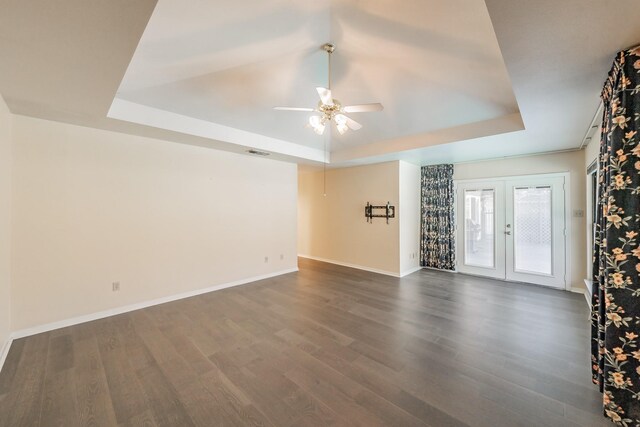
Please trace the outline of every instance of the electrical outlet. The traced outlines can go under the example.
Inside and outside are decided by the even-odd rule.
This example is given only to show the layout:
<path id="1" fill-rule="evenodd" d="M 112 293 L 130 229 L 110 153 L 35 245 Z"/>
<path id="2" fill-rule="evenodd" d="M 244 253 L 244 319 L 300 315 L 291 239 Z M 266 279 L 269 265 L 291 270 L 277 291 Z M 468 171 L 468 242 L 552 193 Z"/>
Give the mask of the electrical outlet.
<path id="1" fill-rule="evenodd" d="M 280 260 L 283 260 L 284 258 L 284 254 L 280 254 Z"/>
<path id="2" fill-rule="evenodd" d="M 115 292 L 120 290 L 120 282 L 113 282 L 112 285 L 112 291 Z"/>
<path id="3" fill-rule="evenodd" d="M 269 256 L 265 256 L 264 258 L 264 262 L 267 263 L 268 263 L 269 258 L 267 257 Z"/>
<path id="4" fill-rule="evenodd" d="M 576 217 L 584 217 L 584 210 L 580 209 L 575 209 L 573 212 L 573 216 Z"/>

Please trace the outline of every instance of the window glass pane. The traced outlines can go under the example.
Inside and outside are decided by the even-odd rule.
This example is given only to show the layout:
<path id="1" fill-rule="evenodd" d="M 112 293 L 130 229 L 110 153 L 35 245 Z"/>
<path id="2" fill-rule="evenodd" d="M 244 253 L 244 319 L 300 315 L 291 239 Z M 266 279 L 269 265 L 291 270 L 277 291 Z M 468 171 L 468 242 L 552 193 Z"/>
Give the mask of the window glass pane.
<path id="1" fill-rule="evenodd" d="M 495 195 L 493 189 L 483 190 L 465 190 L 464 195 L 464 233 L 465 237 L 464 254 L 464 264 L 469 265 L 492 268 L 494 267 L 494 225 Z"/>
<path id="2" fill-rule="evenodd" d="M 533 187 L 529 188 L 514 188 L 514 256 L 515 270 L 544 274 L 552 274 L 552 247 L 551 243 L 552 229 L 551 212 L 552 214 L 551 197 L 552 193 L 550 187 Z"/>

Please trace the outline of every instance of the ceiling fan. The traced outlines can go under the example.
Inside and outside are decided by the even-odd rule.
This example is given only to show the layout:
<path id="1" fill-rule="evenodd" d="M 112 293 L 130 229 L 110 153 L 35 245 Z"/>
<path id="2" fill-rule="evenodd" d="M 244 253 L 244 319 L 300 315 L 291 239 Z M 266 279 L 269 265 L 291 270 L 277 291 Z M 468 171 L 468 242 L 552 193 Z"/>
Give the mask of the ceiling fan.
<path id="1" fill-rule="evenodd" d="M 383 110 L 383 105 L 379 103 L 373 103 L 344 106 L 337 100 L 332 97 L 331 86 L 331 56 L 335 49 L 334 44 L 326 43 L 321 48 L 328 53 L 328 88 L 316 87 L 320 100 L 316 108 L 286 107 L 274 107 L 275 110 L 313 112 L 320 113 L 317 115 L 312 115 L 309 119 L 309 124 L 317 134 L 323 135 L 327 122 L 334 121 L 338 132 L 342 135 L 348 130 L 358 130 L 362 128 L 361 124 L 346 116 L 345 113 L 375 112 Z"/>

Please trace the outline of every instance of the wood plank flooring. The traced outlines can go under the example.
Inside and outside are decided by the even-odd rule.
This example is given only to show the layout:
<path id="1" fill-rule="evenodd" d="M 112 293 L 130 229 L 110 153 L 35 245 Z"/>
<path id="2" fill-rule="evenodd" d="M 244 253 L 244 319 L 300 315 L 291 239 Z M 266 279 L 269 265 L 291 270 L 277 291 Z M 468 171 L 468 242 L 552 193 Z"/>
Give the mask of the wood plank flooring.
<path id="1" fill-rule="evenodd" d="M 299 272 L 33 336 L 14 341 L 0 377 L 0 426 L 9 426 L 393 426 L 610 426 L 601 415 L 601 397 L 590 383 L 588 309 L 581 295 L 460 275 L 424 270 L 399 279 L 302 259 Z"/>

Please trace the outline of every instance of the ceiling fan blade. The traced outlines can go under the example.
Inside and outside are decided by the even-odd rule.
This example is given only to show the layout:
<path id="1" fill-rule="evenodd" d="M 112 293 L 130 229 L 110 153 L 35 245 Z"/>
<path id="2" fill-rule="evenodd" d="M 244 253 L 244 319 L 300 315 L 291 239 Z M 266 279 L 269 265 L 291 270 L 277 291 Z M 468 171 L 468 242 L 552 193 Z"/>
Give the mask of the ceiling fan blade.
<path id="1" fill-rule="evenodd" d="M 342 119 L 350 129 L 354 130 L 358 130 L 362 128 L 362 125 L 354 120 L 342 114 L 338 114 L 337 116 L 336 114 L 336 119 L 340 120 Z"/>
<path id="2" fill-rule="evenodd" d="M 371 112 L 382 111 L 384 108 L 382 104 L 378 103 L 371 103 L 367 104 L 362 104 L 346 106 L 343 108 L 344 112 L 349 113 L 367 112 Z"/>
<path id="3" fill-rule="evenodd" d="M 332 94 L 330 89 L 323 88 L 321 87 L 317 87 L 316 89 L 321 100 L 324 105 L 332 106 L 333 105 L 333 101 Z"/>
<path id="4" fill-rule="evenodd" d="M 313 108 L 293 107 L 273 107 L 274 110 L 289 111 L 296 111 L 311 112 L 315 110 Z"/>

